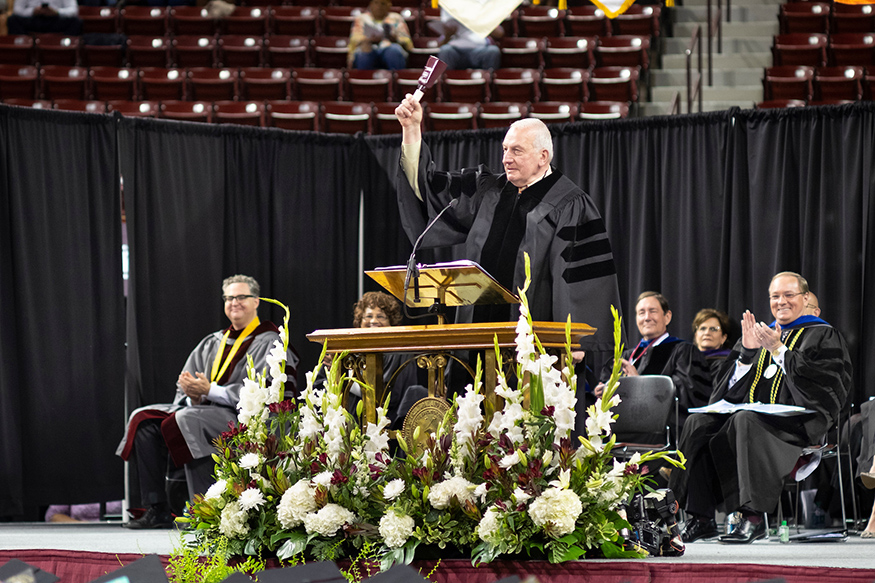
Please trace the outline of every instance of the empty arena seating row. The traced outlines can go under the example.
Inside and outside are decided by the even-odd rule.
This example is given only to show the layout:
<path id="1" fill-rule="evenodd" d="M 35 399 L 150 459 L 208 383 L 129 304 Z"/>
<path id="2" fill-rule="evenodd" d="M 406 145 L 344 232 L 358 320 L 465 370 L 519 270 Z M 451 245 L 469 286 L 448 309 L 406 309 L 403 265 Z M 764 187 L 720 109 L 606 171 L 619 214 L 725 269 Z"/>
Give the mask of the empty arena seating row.
<path id="1" fill-rule="evenodd" d="M 815 2 L 792 2 L 781 5 L 778 16 L 781 34 L 796 33 L 875 33 L 875 7 L 871 4 L 851 4 Z"/>
<path id="2" fill-rule="evenodd" d="M 121 33 L 130 35 L 223 34 L 261 35 L 270 33 L 309 36 L 323 35 L 334 36 L 348 36 L 351 25 L 357 14 L 367 10 L 365 6 L 293 6 L 283 5 L 239 6 L 230 17 L 219 19 L 213 18 L 206 8 L 187 6 L 170 7 L 128 6 L 119 10 L 109 7 L 79 7 L 85 33 Z M 554 7 L 540 6 L 526 6 L 513 12 L 503 24 L 506 36 L 540 37 L 549 36 L 609 36 L 613 34 L 659 36 L 661 11 L 659 6 L 631 6 L 623 15 L 611 20 L 597 7 L 590 5 L 560 10 Z M 407 6 L 397 3 L 393 9 L 403 16 L 412 35 L 438 37 L 437 28 L 429 26 L 429 21 L 440 19 L 440 8 Z"/>
<path id="3" fill-rule="evenodd" d="M 271 100 L 396 102 L 415 89 L 420 73 L 418 69 L 368 71 L 309 68 L 171 68 L 153 67 L 135 68 L 58 66 L 0 65 L 0 99 L 20 98 L 27 99 L 170 100 Z M 475 70 L 447 71 L 426 95 L 427 102 L 462 102 L 466 103 L 564 101 L 576 102 L 603 101 L 638 102 L 640 70 L 636 67 L 598 67 L 589 70 L 576 68 Z"/>
<path id="4" fill-rule="evenodd" d="M 332 133 L 356 133 L 389 134 L 400 133 L 400 127 L 394 115 L 395 103 L 317 102 L 307 101 L 180 101 L 176 100 L 154 101 L 124 101 L 42 100 L 10 99 L 3 102 L 10 105 L 101 113 L 118 112 L 126 116 L 142 116 L 210 123 L 224 123 Z M 590 119 L 615 119 L 625 117 L 629 114 L 628 104 L 615 102 L 591 102 L 587 103 L 544 103 L 540 104 L 506 103 L 478 104 L 449 103 L 425 104 L 423 123 L 429 131 L 474 129 L 507 126 L 514 121 L 526 117 L 539 117 L 549 124 Z"/>
<path id="5" fill-rule="evenodd" d="M 275 34 L 263 36 L 228 34 L 217 36 L 182 35 L 171 38 L 159 36 L 138 35 L 114 37 L 113 44 L 85 44 L 80 37 L 47 34 L 32 37 L 24 35 L 0 36 L 0 63 L 13 64 L 108 66 L 248 67 L 252 66 L 345 68 L 347 64 L 348 36 L 305 37 Z M 580 37 L 506 38 L 501 41 L 502 67 L 545 68 L 568 67 L 588 69 L 593 66 L 636 66 L 647 72 L 650 65 L 651 36 L 620 35 L 609 37 Z M 430 56 L 439 54 L 439 41 L 433 38 L 417 38 L 408 59 L 409 68 L 422 68 Z"/>
<path id="6" fill-rule="evenodd" d="M 775 35 L 773 47 L 773 64 L 777 66 L 782 65 L 802 65 L 815 67 L 852 65 L 875 67 L 875 32 L 871 33 L 837 33 L 828 35 L 820 33 L 794 33 Z"/>
<path id="7" fill-rule="evenodd" d="M 864 67 L 854 66 L 822 67 L 796 66 L 777 66 L 766 68 L 763 83 L 765 100 L 776 100 L 787 99 L 800 100 L 804 102 L 845 101 L 872 100 L 872 86 L 875 80 Z"/>

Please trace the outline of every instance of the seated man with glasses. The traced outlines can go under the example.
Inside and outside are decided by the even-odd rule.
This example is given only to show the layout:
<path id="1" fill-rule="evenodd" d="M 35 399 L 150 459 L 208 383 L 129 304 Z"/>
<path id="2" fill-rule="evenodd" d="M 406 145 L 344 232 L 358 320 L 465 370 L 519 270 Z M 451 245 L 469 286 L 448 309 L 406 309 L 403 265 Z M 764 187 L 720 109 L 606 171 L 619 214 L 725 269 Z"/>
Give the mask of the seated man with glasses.
<path id="1" fill-rule="evenodd" d="M 840 333 L 819 317 L 804 314 L 810 297 L 807 281 L 797 273 L 783 271 L 773 277 L 769 286 L 769 302 L 775 321 L 768 325 L 758 321 L 749 310 L 743 314 L 741 338 L 727 359 L 732 365 L 722 369 L 723 377 L 716 382 L 712 402 L 722 399 L 734 403 L 768 403 L 800 406 L 810 411 L 799 415 L 781 416 L 751 411 L 737 411 L 731 414 L 693 414 L 686 422 L 679 445 L 687 460 L 686 469 L 672 472 L 670 485 L 689 514 L 683 538 L 686 543 L 717 535 L 714 511 L 741 512 L 743 520 L 731 533 L 722 535 L 719 540 L 725 543 L 750 543 L 766 536 L 765 514 L 776 509 L 785 478 L 791 473 L 805 446 L 820 443 L 829 428 L 833 426 L 851 388 L 852 367 L 845 343 Z"/>
<path id="2" fill-rule="evenodd" d="M 237 420 L 237 405 L 246 375 L 247 355 L 252 357 L 257 372 L 267 367 L 266 357 L 279 336 L 279 330 L 273 322 L 261 322 L 257 315 L 260 287 L 254 278 L 243 275 L 235 275 L 224 280 L 222 284 L 224 311 L 231 324 L 227 329 L 214 332 L 200 341 L 189 356 L 178 378 L 175 398 L 172 404 L 160 404 L 139 408 L 131 413 L 125 435 L 116 453 L 125 460 L 134 459 L 138 471 L 141 500 L 147 511 L 141 517 L 128 523 L 128 528 L 138 529 L 170 527 L 173 521 L 169 497 L 166 486 L 168 474 L 178 474 L 183 467 L 190 500 L 196 493 L 203 493 L 212 483 L 213 461 L 211 455 L 216 451 L 211 441 L 228 428 L 228 424 Z M 286 359 L 286 395 L 292 395 L 296 387 L 296 367 L 299 359 L 291 344 Z"/>

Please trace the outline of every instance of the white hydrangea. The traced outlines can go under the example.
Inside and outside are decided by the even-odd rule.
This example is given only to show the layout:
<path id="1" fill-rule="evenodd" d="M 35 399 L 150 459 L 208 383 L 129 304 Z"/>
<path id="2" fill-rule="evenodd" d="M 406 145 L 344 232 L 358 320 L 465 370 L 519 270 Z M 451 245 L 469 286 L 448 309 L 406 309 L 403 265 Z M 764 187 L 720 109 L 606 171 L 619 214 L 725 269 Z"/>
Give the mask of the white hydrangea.
<path id="1" fill-rule="evenodd" d="M 383 494 L 384 499 L 391 501 L 396 499 L 405 489 L 405 481 L 399 478 L 397 478 L 392 480 L 384 487 Z"/>
<path id="2" fill-rule="evenodd" d="M 219 529 L 222 534 L 229 538 L 241 538 L 245 536 L 249 533 L 250 529 L 249 525 L 247 524 L 248 514 L 241 506 L 238 501 L 232 500 L 226 504 L 221 513 Z"/>
<path id="3" fill-rule="evenodd" d="M 314 512 L 317 508 L 315 497 L 316 490 L 307 479 L 302 479 L 286 491 L 281 498 L 278 507 L 277 513 L 279 521 L 283 528 L 288 529 L 293 528 L 301 524 L 305 516 L 309 513 Z"/>
<path id="4" fill-rule="evenodd" d="M 323 507 L 318 512 L 307 514 L 303 520 L 306 531 L 309 534 L 316 533 L 325 537 L 333 537 L 341 527 L 345 524 L 351 523 L 355 520 L 355 516 L 352 512 L 341 506 L 336 504 L 330 503 Z"/>
<path id="5" fill-rule="evenodd" d="M 583 509 L 580 499 L 572 490 L 555 488 L 555 487 L 547 490 L 530 504 L 528 512 L 534 524 L 545 531 L 545 533 L 554 538 L 559 538 L 574 531 L 576 521 Z"/>
<path id="6" fill-rule="evenodd" d="M 492 505 L 484 514 L 477 527 L 477 533 L 480 539 L 491 544 L 495 545 L 501 542 L 500 524 L 499 517 L 500 510 L 496 507 Z"/>
<path id="7" fill-rule="evenodd" d="M 322 486 L 326 488 L 330 487 L 333 474 L 332 470 L 326 470 L 321 472 L 312 478 L 312 482 L 318 486 Z"/>
<path id="8" fill-rule="evenodd" d="M 397 548 L 403 546 L 414 531 L 415 526 L 415 522 L 413 518 L 405 514 L 400 514 L 391 509 L 381 518 L 379 525 L 379 532 L 387 547 L 392 548 Z"/>
<path id="9" fill-rule="evenodd" d="M 241 493 L 239 500 L 240 507 L 247 511 L 258 508 L 266 502 L 263 493 L 257 488 L 249 488 Z"/>
<path id="10" fill-rule="evenodd" d="M 455 476 L 447 480 L 434 484 L 429 492 L 428 499 L 433 508 L 440 509 L 444 509 L 448 507 L 454 497 L 458 500 L 459 504 L 463 506 L 466 501 L 474 501 L 474 496 L 473 491 L 476 486 L 461 476 Z"/>
<path id="11" fill-rule="evenodd" d="M 225 490 L 227 485 L 227 480 L 221 479 L 209 487 L 204 496 L 205 499 L 217 499 L 221 497 Z"/>

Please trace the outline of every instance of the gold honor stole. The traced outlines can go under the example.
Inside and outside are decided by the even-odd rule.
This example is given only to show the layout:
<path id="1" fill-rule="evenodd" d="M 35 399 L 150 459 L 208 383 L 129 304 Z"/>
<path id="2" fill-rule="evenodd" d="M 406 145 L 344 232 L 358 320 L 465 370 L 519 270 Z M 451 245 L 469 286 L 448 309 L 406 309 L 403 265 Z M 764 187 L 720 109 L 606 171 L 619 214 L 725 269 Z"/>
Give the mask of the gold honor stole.
<path id="1" fill-rule="evenodd" d="M 246 337 L 261 324 L 257 315 L 244 329 L 237 338 L 227 356 L 223 362 L 222 355 L 230 334 L 231 329 L 229 328 L 224 335 L 221 342 L 221 349 L 217 351 L 212 367 L 210 378 L 211 382 L 216 382 L 223 376 Z"/>
<path id="2" fill-rule="evenodd" d="M 784 373 L 780 366 L 773 362 L 771 354 L 766 350 L 762 350 L 757 363 L 756 375 L 749 391 L 748 402 L 754 402 L 754 398 L 757 385 L 763 376 L 765 370 L 765 380 L 771 379 L 772 383 L 770 389 L 770 399 L 769 403 L 774 404 L 776 401 L 777 393 L 783 379 Z M 786 344 L 788 351 L 792 350 L 806 328 L 801 328 L 790 332 L 787 338 L 790 341 Z"/>

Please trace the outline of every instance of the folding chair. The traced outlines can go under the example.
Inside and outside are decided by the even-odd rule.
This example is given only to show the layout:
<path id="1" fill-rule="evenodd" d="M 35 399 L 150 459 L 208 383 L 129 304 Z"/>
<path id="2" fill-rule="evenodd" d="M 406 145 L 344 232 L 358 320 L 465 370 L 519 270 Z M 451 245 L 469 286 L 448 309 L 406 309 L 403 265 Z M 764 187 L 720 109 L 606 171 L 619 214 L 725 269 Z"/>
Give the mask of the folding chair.
<path id="1" fill-rule="evenodd" d="M 668 451 L 673 443 L 671 426 L 672 414 L 675 423 L 674 434 L 677 435 L 678 404 L 676 396 L 676 388 L 670 376 L 662 375 L 641 375 L 621 378 L 616 393 L 622 401 L 612 410 L 619 416 L 612 426 L 612 430 L 617 438 L 612 454 L 626 460 L 636 453 L 644 453 L 650 451 Z"/>

